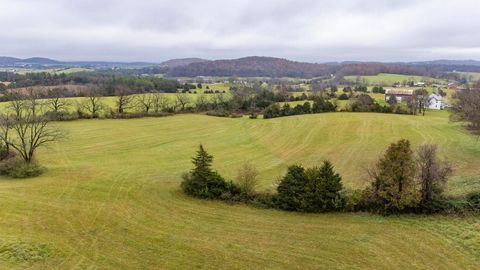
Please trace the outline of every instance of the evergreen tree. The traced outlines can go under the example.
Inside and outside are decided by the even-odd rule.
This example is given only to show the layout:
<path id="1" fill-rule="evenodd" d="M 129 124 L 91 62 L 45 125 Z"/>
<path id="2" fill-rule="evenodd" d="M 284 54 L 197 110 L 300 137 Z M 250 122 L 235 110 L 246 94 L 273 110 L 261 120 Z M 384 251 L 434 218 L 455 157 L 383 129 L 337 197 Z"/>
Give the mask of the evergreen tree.
<path id="1" fill-rule="evenodd" d="M 330 161 L 324 161 L 323 165 L 320 169 L 319 175 L 322 180 L 323 184 L 323 190 L 321 195 L 322 201 L 321 209 L 325 211 L 329 211 L 338 209 L 343 207 L 343 199 L 341 196 L 340 192 L 343 188 L 341 176 L 335 172 L 333 166 Z"/>
<path id="2" fill-rule="evenodd" d="M 234 195 L 239 193 L 239 189 L 230 182 L 226 182 L 224 178 L 215 171 L 210 168 L 213 161 L 213 156 L 208 154 L 204 149 L 202 145 L 200 145 L 196 155 L 192 160 L 194 167 L 191 172 L 184 175 L 183 176 L 182 188 L 186 194 L 203 198 L 223 198 L 229 195 Z"/>
<path id="3" fill-rule="evenodd" d="M 295 211 L 316 212 L 323 212 L 339 210 L 344 206 L 344 199 L 340 193 L 343 188 L 340 175 L 334 171 L 332 164 L 326 160 L 321 167 L 309 168 L 305 170 L 302 166 L 295 165 L 289 167 L 286 175 L 282 180 L 277 189 L 278 193 L 278 206 L 283 209 Z"/>
<path id="4" fill-rule="evenodd" d="M 288 168 L 287 173 L 282 179 L 280 183 L 277 188 L 278 196 L 278 205 L 281 209 L 295 211 L 304 211 L 307 205 L 306 198 L 306 194 L 308 183 L 308 179 L 305 170 L 302 166 L 298 165 L 293 165 Z"/>
<path id="5" fill-rule="evenodd" d="M 396 143 L 391 144 L 384 155 L 379 161 L 373 173 L 374 181 L 372 189 L 374 199 L 379 211 L 385 213 L 397 213 L 407 208 L 413 208 L 418 204 L 419 198 L 419 192 L 415 180 L 415 161 L 413 153 L 410 146 L 410 141 L 402 139 Z"/>

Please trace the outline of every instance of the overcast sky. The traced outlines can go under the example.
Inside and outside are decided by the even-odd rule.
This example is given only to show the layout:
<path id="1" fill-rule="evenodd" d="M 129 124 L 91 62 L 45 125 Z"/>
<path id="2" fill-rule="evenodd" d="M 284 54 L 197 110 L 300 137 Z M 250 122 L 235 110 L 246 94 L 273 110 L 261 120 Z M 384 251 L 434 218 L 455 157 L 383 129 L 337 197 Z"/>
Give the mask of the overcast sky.
<path id="1" fill-rule="evenodd" d="M 442 59 L 480 59 L 480 1 L 476 0 L 393 0 L 387 1 L 371 0 L 209 0 L 89 0 L 0 0 L 0 55 L 23 57 L 41 56 L 64 60 L 101 60 L 158 62 L 172 58 L 199 57 L 210 59 L 234 58 L 255 55 L 262 55 L 280 57 L 303 61 L 316 62 L 355 60 L 400 61 Z"/>

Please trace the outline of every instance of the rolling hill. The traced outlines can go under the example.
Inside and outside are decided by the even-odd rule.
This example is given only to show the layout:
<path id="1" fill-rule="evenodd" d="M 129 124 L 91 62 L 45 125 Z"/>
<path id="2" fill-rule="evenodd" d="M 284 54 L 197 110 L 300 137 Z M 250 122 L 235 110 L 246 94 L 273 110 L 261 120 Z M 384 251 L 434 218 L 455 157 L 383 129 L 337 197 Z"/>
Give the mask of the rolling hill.
<path id="1" fill-rule="evenodd" d="M 448 187 L 448 194 L 452 195 L 480 189 L 479 167 L 480 161 L 480 145 L 459 126 L 449 123 L 447 113 L 437 112 L 423 117 L 366 113 L 333 113 L 287 117 L 268 120 L 240 118 L 234 119 L 194 115 L 124 120 L 84 120 L 56 123 L 68 132 L 68 138 L 41 150 L 36 158 L 49 169 L 39 178 L 19 180 L 0 177 L 0 265 L 6 269 L 180 269 L 266 269 L 480 269 L 479 217 L 429 216 L 395 216 L 387 217 L 358 213 L 314 214 L 296 213 L 190 198 L 180 191 L 180 175 L 191 168 L 191 158 L 201 142 L 215 158 L 213 167 L 229 179 L 234 178 L 236 169 L 245 161 L 254 161 L 260 172 L 261 189 L 273 189 L 276 178 L 284 173 L 287 165 L 299 163 L 309 166 L 317 165 L 328 157 L 343 176 L 347 188 L 364 187 L 368 178 L 364 168 L 376 159 L 389 143 L 400 138 L 408 138 L 416 145 L 423 143 L 441 144 L 441 153 L 456 165 L 456 175 Z"/>

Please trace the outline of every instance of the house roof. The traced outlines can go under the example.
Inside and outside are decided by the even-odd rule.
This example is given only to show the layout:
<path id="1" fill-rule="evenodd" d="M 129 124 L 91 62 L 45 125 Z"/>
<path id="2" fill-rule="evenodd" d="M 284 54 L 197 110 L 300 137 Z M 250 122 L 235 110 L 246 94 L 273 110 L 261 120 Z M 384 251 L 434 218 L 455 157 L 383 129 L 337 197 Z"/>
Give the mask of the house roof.
<path id="1" fill-rule="evenodd" d="M 429 99 L 433 99 L 438 100 L 440 101 L 444 99 L 443 98 L 441 95 L 438 95 L 433 93 L 429 95 Z"/>
<path id="2" fill-rule="evenodd" d="M 414 91 L 412 90 L 404 90 L 390 89 L 386 89 L 385 94 L 388 95 L 403 95 L 412 96 Z"/>

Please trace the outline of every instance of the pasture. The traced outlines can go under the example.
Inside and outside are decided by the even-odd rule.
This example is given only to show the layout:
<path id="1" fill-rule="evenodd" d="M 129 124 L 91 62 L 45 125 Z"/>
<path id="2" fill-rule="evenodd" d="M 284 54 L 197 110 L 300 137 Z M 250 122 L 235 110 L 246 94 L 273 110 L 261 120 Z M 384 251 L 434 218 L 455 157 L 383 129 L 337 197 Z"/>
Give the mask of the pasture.
<path id="1" fill-rule="evenodd" d="M 179 187 L 181 173 L 191 168 L 191 158 L 200 143 L 215 157 L 214 168 L 231 180 L 242 162 L 253 161 L 260 171 L 261 189 L 273 189 L 277 177 L 283 175 L 288 165 L 300 163 L 306 166 L 318 165 L 325 159 L 330 159 L 342 175 L 346 188 L 363 188 L 369 183 L 365 170 L 390 143 L 401 138 L 410 139 L 414 145 L 436 143 L 440 145 L 442 155 L 454 163 L 456 170 L 446 193 L 456 195 L 480 188 L 480 144 L 457 124 L 449 123 L 447 112 L 431 112 L 427 117 L 368 113 L 332 113 L 286 117 L 267 120 L 240 118 L 235 119 L 193 115 L 123 120 L 83 120 L 55 123 L 68 132 L 68 138 L 38 151 L 38 160 L 49 169 L 41 177 L 23 180 L 0 178 L 0 268 L 63 269 L 277 269 L 293 268 L 308 269 L 478 269 L 480 265 L 480 217 L 407 216 L 384 217 L 367 214 L 306 214 L 260 209 L 242 205 L 229 205 L 223 202 L 198 200 L 183 195 Z"/>
<path id="2" fill-rule="evenodd" d="M 433 82 L 444 83 L 444 81 L 438 79 L 413 75 L 394 74 L 384 73 L 379 74 L 370 76 L 345 76 L 345 79 L 352 81 L 356 81 L 358 77 L 361 83 L 364 79 L 369 85 L 391 85 L 398 82 L 402 83 L 405 81 L 412 81 L 417 82 L 421 81 L 426 82 L 428 81 Z"/>

